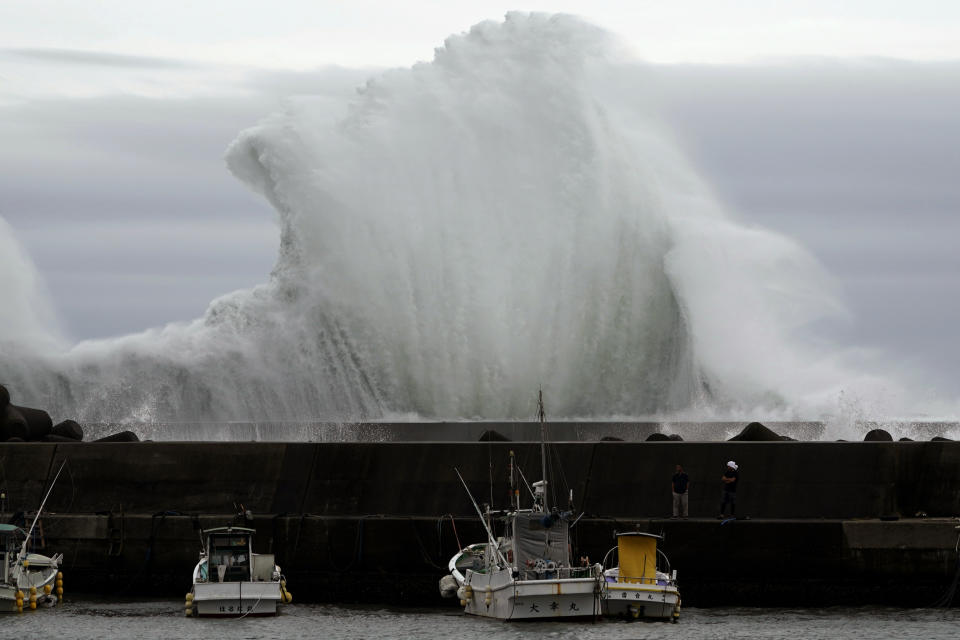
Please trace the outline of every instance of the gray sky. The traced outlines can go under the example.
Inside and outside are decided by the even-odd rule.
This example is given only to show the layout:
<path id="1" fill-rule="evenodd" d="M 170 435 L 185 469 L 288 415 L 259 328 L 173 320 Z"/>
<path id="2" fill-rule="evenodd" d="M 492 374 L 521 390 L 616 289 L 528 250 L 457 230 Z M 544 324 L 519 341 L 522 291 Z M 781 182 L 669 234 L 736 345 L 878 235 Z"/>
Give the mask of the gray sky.
<path id="1" fill-rule="evenodd" d="M 849 60 L 785 67 L 673 67 L 660 70 L 669 104 L 664 110 L 693 160 L 730 210 L 746 221 L 783 232 L 813 252 L 840 283 L 853 316 L 850 323 L 817 328 L 840 344 L 884 348 L 894 368 L 923 371 L 932 383 L 956 395 L 960 376 L 960 253 L 956 249 L 960 223 L 960 62 L 929 63 Z"/>
<path id="2" fill-rule="evenodd" d="M 378 66 L 405 66 L 429 58 L 445 37 L 483 19 L 499 19 L 512 5 L 495 2 L 203 2 L 33 2 L 0 5 L 0 209 L 45 278 L 67 334 L 76 339 L 108 336 L 198 317 L 215 296 L 267 280 L 279 240 L 270 207 L 226 172 L 222 153 L 237 133 L 270 113 L 290 94 L 347 94 Z M 873 2 L 841 3 L 715 2 L 635 2 L 525 2 L 520 8 L 578 13 L 620 35 L 635 54 L 654 63 L 655 91 L 681 145 L 730 211 L 747 223 L 782 231 L 810 249 L 839 281 L 853 316 L 849 323 L 815 327 L 816 334 L 847 346 L 879 347 L 886 362 L 902 363 L 953 397 L 960 395 L 960 257 L 954 246 L 960 233 L 960 6 L 952 2 Z"/>
<path id="3" fill-rule="evenodd" d="M 8 47 L 106 52 L 139 58 L 159 58 L 274 68 L 310 69 L 319 64 L 395 66 L 430 58 L 432 49 L 448 36 L 484 19 L 499 19 L 509 10 L 560 12 L 579 15 L 621 34 L 638 55 L 652 62 L 741 62 L 758 58 L 803 55 L 840 57 L 877 56 L 922 60 L 960 57 L 957 29 L 960 6 L 950 0 L 844 0 L 680 0 L 668 3 L 657 0 L 531 0 L 507 2 L 496 0 L 411 0 L 403 3 L 380 0 L 222 0 L 150 2 L 133 0 L 31 0 L 4 3 L 0 11 L 0 41 Z"/>

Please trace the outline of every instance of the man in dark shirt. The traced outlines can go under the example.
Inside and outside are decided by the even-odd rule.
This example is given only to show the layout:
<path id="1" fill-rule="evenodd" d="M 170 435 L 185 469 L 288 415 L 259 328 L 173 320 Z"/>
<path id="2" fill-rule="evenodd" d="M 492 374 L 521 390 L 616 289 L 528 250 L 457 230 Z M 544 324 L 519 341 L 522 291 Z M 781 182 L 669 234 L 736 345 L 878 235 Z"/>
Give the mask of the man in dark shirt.
<path id="1" fill-rule="evenodd" d="M 718 518 L 724 518 L 725 506 L 730 503 L 730 518 L 735 516 L 736 493 L 739 476 L 738 471 L 738 465 L 733 461 L 728 461 L 726 470 L 721 478 L 723 485 L 721 497 L 720 514 Z"/>
<path id="2" fill-rule="evenodd" d="M 682 515 L 685 520 L 688 516 L 688 500 L 689 478 L 680 464 L 677 464 L 675 473 L 672 478 L 673 512 L 672 518 L 676 518 Z"/>

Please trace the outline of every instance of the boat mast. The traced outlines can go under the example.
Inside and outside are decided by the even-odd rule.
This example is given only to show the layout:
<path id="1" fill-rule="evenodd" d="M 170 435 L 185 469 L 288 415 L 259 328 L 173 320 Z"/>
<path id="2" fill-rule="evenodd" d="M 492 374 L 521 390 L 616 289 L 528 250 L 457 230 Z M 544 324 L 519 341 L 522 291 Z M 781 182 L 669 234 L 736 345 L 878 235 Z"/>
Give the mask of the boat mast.
<path id="1" fill-rule="evenodd" d="M 33 532 L 41 515 L 48 498 L 52 491 L 67 461 L 64 459 L 44 497 L 29 529 L 23 542 L 16 560 L 18 570 L 22 575 L 23 563 L 27 556 L 27 547 Z"/>
<path id="2" fill-rule="evenodd" d="M 510 450 L 509 455 L 510 497 L 511 507 L 518 511 L 520 508 L 519 489 L 517 489 L 516 474 L 517 468 L 515 462 L 515 455 L 513 450 Z"/>
<path id="3" fill-rule="evenodd" d="M 548 483 L 547 476 L 546 436 L 545 414 L 541 387 L 538 393 L 538 417 L 540 425 L 541 437 L 541 458 L 542 470 L 543 492 L 543 509 L 544 513 L 549 513 L 547 501 L 547 487 Z"/>

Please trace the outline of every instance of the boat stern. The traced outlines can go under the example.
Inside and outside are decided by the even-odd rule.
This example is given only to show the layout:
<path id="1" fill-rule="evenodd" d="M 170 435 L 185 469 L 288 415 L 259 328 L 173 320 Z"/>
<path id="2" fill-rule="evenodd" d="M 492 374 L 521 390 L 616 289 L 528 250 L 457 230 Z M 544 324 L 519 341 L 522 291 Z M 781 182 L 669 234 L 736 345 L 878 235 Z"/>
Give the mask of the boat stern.
<path id="1" fill-rule="evenodd" d="M 192 615 L 203 617 L 223 617 L 272 616 L 277 614 L 278 606 L 283 599 L 279 582 L 212 582 L 195 584 L 192 591 L 187 595 L 187 603 Z"/>

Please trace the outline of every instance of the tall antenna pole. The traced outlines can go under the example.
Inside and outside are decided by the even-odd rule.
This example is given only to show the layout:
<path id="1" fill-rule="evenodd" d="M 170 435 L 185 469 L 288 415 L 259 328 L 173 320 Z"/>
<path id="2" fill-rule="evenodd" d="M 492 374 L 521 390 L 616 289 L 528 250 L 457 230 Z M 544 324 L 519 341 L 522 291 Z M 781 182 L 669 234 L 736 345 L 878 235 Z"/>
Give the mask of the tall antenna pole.
<path id="1" fill-rule="evenodd" d="M 27 555 L 27 546 L 49 496 L 52 491 L 61 472 L 66 463 L 66 459 L 64 459 L 44 497 L 23 542 L 16 561 L 18 566 L 22 567 L 23 562 Z"/>
<path id="2" fill-rule="evenodd" d="M 546 440 L 545 414 L 543 401 L 542 386 L 538 394 L 538 418 L 540 423 L 541 439 L 541 452 L 542 478 L 544 483 L 543 492 L 543 512 L 549 513 L 547 501 L 547 488 L 548 484 L 547 471 Z"/>
<path id="3" fill-rule="evenodd" d="M 516 474 L 515 455 L 513 450 L 510 450 L 509 454 L 510 464 L 509 462 L 510 480 L 510 504 L 515 510 L 519 511 L 520 507 L 519 500 L 519 490 L 517 489 Z"/>

